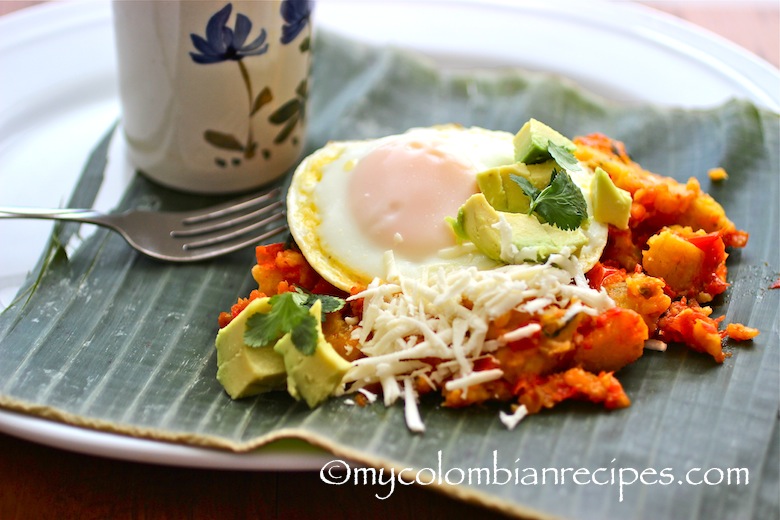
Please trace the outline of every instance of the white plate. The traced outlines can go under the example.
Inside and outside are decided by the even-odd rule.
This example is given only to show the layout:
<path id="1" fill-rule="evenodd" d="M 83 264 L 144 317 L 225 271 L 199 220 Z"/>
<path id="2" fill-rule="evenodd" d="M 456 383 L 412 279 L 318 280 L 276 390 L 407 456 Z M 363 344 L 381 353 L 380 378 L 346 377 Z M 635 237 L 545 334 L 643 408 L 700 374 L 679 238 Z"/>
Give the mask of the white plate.
<path id="1" fill-rule="evenodd" d="M 368 43 L 396 45 L 422 52 L 447 68 L 516 66 L 565 75 L 593 91 L 622 102 L 650 102 L 691 108 L 713 106 L 735 96 L 780 112 L 780 72 L 753 55 L 716 36 L 675 19 L 635 5 L 589 1 L 583 10 L 583 0 L 573 2 L 490 0 L 409 1 L 321 0 L 316 9 L 316 24 Z M 58 206 L 65 203 L 91 149 L 118 117 L 111 11 L 107 1 L 54 2 L 13 13 L 0 20 L 0 205 Z M 241 455 L 92 431 L 0 410 L 0 431 L 48 445 L 100 456 L 184 466 L 244 469 L 319 469 L 328 458 L 326 453 L 284 446 Z M 52 225 L 43 221 L 0 221 L 0 309 L 8 304 L 43 250 Z M 106 181 L 95 205 L 99 209 L 111 209 L 131 172 L 116 141 L 112 146 Z"/>

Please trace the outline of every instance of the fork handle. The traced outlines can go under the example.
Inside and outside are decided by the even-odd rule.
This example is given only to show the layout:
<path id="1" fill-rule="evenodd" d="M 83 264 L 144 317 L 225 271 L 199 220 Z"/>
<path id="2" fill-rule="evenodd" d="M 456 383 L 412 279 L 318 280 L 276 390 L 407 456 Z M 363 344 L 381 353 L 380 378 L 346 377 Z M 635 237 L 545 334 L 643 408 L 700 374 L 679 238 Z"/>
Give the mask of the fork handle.
<path id="1" fill-rule="evenodd" d="M 58 220 L 65 220 L 99 224 L 106 214 L 90 209 L 74 209 L 66 208 L 62 209 L 48 208 L 33 208 L 11 207 L 4 207 L 0 206 L 0 219 L 9 218 L 41 219 Z"/>

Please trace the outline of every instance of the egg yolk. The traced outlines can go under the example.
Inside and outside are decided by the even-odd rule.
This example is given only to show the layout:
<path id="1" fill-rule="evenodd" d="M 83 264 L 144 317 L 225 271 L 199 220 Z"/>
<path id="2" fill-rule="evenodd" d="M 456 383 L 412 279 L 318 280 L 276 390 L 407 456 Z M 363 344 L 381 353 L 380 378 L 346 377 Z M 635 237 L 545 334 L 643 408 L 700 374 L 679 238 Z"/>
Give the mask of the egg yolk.
<path id="1" fill-rule="evenodd" d="M 459 209 L 468 197 L 478 191 L 475 167 L 443 150 L 442 143 L 426 142 L 415 139 L 403 139 L 380 146 L 359 160 L 350 175 L 349 190 L 350 211 L 361 232 L 370 240 L 380 247 L 393 250 L 397 254 L 412 259 L 424 258 L 455 244 L 454 233 L 444 218 L 456 216 Z"/>

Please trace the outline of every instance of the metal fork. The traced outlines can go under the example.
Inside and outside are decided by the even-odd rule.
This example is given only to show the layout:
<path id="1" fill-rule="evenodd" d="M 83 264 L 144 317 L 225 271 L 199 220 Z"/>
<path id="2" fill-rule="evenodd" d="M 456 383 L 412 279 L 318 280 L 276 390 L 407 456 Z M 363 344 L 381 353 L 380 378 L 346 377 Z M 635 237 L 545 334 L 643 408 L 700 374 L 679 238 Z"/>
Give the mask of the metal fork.
<path id="1" fill-rule="evenodd" d="M 130 245 L 141 253 L 157 259 L 173 262 L 192 262 L 217 257 L 260 242 L 287 230 L 279 187 L 261 194 L 200 210 L 181 212 L 169 212 L 133 210 L 118 214 L 107 214 L 88 209 L 67 209 L 0 207 L 0 218 L 25 218 L 75 221 L 107 227 L 121 234 Z"/>

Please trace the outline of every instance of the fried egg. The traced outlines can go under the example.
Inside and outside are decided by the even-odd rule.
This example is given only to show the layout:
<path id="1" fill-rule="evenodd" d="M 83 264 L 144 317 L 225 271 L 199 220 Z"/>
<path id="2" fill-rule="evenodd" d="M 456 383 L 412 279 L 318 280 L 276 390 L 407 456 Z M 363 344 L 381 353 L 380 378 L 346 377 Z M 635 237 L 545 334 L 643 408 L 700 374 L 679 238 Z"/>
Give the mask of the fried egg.
<path id="1" fill-rule="evenodd" d="M 309 264 L 326 280 L 344 291 L 367 286 L 374 278 L 384 278 L 387 268 L 387 252 L 392 251 L 395 269 L 405 276 L 418 276 L 424 269 L 439 265 L 475 266 L 483 270 L 497 265 L 469 243 L 460 243 L 447 220 L 456 217 L 460 206 L 472 195 L 479 192 L 475 175 L 482 171 L 514 162 L 513 134 L 474 127 L 468 128 L 457 125 L 443 125 L 412 129 L 403 134 L 371 140 L 331 142 L 303 160 L 293 175 L 287 199 L 289 229 Z M 606 241 L 606 225 L 601 240 L 601 232 L 588 245 L 589 255 L 598 259 Z M 573 177 L 589 199 L 589 180 Z M 589 228 L 592 235 L 595 223 L 591 219 Z"/>

